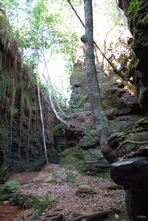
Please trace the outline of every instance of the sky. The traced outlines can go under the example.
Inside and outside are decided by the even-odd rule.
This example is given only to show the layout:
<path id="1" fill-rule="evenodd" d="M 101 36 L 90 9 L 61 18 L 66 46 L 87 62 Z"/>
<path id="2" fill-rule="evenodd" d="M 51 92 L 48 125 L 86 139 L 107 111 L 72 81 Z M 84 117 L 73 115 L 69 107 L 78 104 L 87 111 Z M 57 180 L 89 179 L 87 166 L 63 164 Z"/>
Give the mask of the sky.
<path id="1" fill-rule="evenodd" d="M 43 71 L 45 66 L 44 63 L 40 63 L 38 67 L 40 77 L 43 79 L 44 82 L 45 78 L 48 80 L 48 74 L 49 72 L 50 79 L 53 86 L 58 90 L 62 92 L 63 98 L 70 99 L 70 95 L 71 93 L 69 79 L 66 69 L 65 65 L 66 65 L 64 58 L 62 54 L 57 54 L 57 55 L 52 58 L 52 56 L 49 63 L 48 64 L 48 73 L 47 71 Z M 48 60 L 48 55 L 47 58 L 46 56 L 47 60 Z"/>

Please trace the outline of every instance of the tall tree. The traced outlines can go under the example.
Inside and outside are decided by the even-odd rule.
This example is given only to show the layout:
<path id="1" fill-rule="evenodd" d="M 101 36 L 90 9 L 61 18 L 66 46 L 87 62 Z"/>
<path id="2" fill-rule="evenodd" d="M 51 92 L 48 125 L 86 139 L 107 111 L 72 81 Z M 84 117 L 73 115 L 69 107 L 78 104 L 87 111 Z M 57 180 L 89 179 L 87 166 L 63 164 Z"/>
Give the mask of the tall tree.
<path id="1" fill-rule="evenodd" d="M 93 21 L 92 4 L 92 0 L 84 0 L 85 21 L 85 33 L 86 34 L 81 37 L 82 42 L 85 44 L 86 58 L 86 69 L 89 88 L 89 94 L 91 105 L 94 120 L 96 127 L 96 131 L 100 144 L 102 153 L 107 160 L 109 160 L 109 155 L 111 151 L 111 149 L 107 142 L 107 138 L 110 136 L 111 132 L 110 126 L 104 109 L 102 104 L 100 90 L 97 78 L 97 74 L 96 70 L 94 52 L 93 29 Z"/>

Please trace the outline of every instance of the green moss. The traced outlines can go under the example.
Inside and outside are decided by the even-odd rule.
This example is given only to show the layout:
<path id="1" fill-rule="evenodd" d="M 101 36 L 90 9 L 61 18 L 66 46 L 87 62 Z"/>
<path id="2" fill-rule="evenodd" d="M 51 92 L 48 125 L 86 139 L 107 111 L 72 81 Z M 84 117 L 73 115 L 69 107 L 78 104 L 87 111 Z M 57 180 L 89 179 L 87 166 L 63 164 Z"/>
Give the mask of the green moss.
<path id="1" fill-rule="evenodd" d="M 89 152 L 85 154 L 83 160 L 84 158 L 84 162 L 91 161 L 92 161 L 92 156 Z"/>
<path id="2" fill-rule="evenodd" d="M 105 110 L 109 110 L 113 112 L 111 113 L 114 115 L 116 115 L 118 111 L 116 107 L 113 107 L 113 106 L 110 100 L 105 98 L 102 100 L 103 108 L 104 106 Z"/>
<path id="3" fill-rule="evenodd" d="M 70 152 L 64 156 L 60 159 L 60 164 L 61 166 L 66 165 L 75 165 L 79 163 L 79 159 L 75 156 L 75 153 L 71 152 L 70 154 Z"/>
<path id="4" fill-rule="evenodd" d="M 86 134 L 93 136 L 97 135 L 96 134 L 96 128 L 94 123 L 92 122 L 86 126 L 85 129 Z"/>
<path id="5" fill-rule="evenodd" d="M 136 73 L 136 70 L 138 66 L 140 60 L 137 58 L 136 57 L 134 53 L 132 53 L 131 62 L 130 60 L 129 69 L 129 74 L 132 78 Z M 134 43 L 133 44 L 132 42 L 131 47 L 134 47 Z"/>
<path id="6" fill-rule="evenodd" d="M 117 133 L 117 132 L 121 131 L 121 122 L 119 121 L 110 121 L 110 123 L 111 129 L 113 133 Z"/>
<path id="7" fill-rule="evenodd" d="M 135 141 L 141 141 L 148 140 L 148 132 L 140 132 L 142 133 L 137 133 L 130 138 L 133 139 Z"/>
<path id="8" fill-rule="evenodd" d="M 128 151 L 130 151 L 130 152 L 135 148 L 136 144 L 129 143 L 128 146 Z"/>
<path id="9" fill-rule="evenodd" d="M 135 12 L 138 8 L 140 4 L 140 0 L 132 0 L 130 3 L 128 10 L 128 14 L 135 13 Z"/>
<path id="10" fill-rule="evenodd" d="M 110 103 L 108 99 L 104 98 L 102 101 L 103 107 L 106 109 L 110 109 L 111 107 Z"/>
<path id="11" fill-rule="evenodd" d="M 76 168 L 78 171 L 83 173 L 86 169 L 85 160 L 84 162 L 84 157 L 86 154 L 86 150 L 85 152 L 82 148 L 78 147 L 74 147 L 76 148 L 70 148 L 65 150 L 62 154 L 60 161 L 60 166 L 64 166 L 68 168 L 69 169 Z M 88 157 L 87 155 L 86 159 Z"/>

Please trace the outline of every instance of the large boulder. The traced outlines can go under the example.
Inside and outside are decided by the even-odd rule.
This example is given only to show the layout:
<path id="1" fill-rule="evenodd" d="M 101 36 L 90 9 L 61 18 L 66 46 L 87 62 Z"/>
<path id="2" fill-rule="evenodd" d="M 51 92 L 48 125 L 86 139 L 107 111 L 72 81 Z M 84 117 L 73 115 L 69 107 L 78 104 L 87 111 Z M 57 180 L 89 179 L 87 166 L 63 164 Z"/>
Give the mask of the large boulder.
<path id="1" fill-rule="evenodd" d="M 127 210 L 130 220 L 132 221 L 147 220 L 148 218 L 148 212 L 147 208 L 148 200 L 148 175 L 147 177 L 148 171 L 148 158 L 144 156 L 144 155 L 148 155 L 148 149 L 147 151 L 143 151 L 143 152 L 142 156 L 124 160 L 120 162 L 114 163 L 111 166 L 111 177 L 114 181 L 117 184 L 123 186 L 123 187 L 125 191 L 125 198 Z"/>

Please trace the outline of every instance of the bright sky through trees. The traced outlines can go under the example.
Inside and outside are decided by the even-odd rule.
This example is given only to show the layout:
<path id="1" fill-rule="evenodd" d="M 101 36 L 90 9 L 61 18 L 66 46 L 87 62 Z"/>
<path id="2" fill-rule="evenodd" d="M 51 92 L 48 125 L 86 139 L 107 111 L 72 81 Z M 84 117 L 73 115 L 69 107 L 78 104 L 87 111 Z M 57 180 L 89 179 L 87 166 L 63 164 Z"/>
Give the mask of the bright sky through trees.
<path id="1" fill-rule="evenodd" d="M 43 66 L 44 64 L 43 53 L 46 57 L 46 62 L 48 62 L 48 70 L 52 82 L 55 87 L 55 91 L 69 97 L 69 80 L 78 46 L 80 43 L 80 38 L 84 33 L 84 29 L 69 5 L 68 1 L 64 0 L 19 0 L 4 0 L 4 3 L 10 23 L 13 28 L 15 37 L 16 38 L 25 63 L 39 66 L 40 76 L 44 70 Z M 94 9 L 94 37 L 97 38 L 101 36 L 100 41 L 102 49 L 104 47 L 103 43 L 107 33 L 115 27 L 120 25 L 121 14 L 117 8 L 115 0 L 93 0 Z M 84 22 L 84 12 L 83 1 L 75 0 L 76 1 L 71 1 L 77 12 Z"/>

